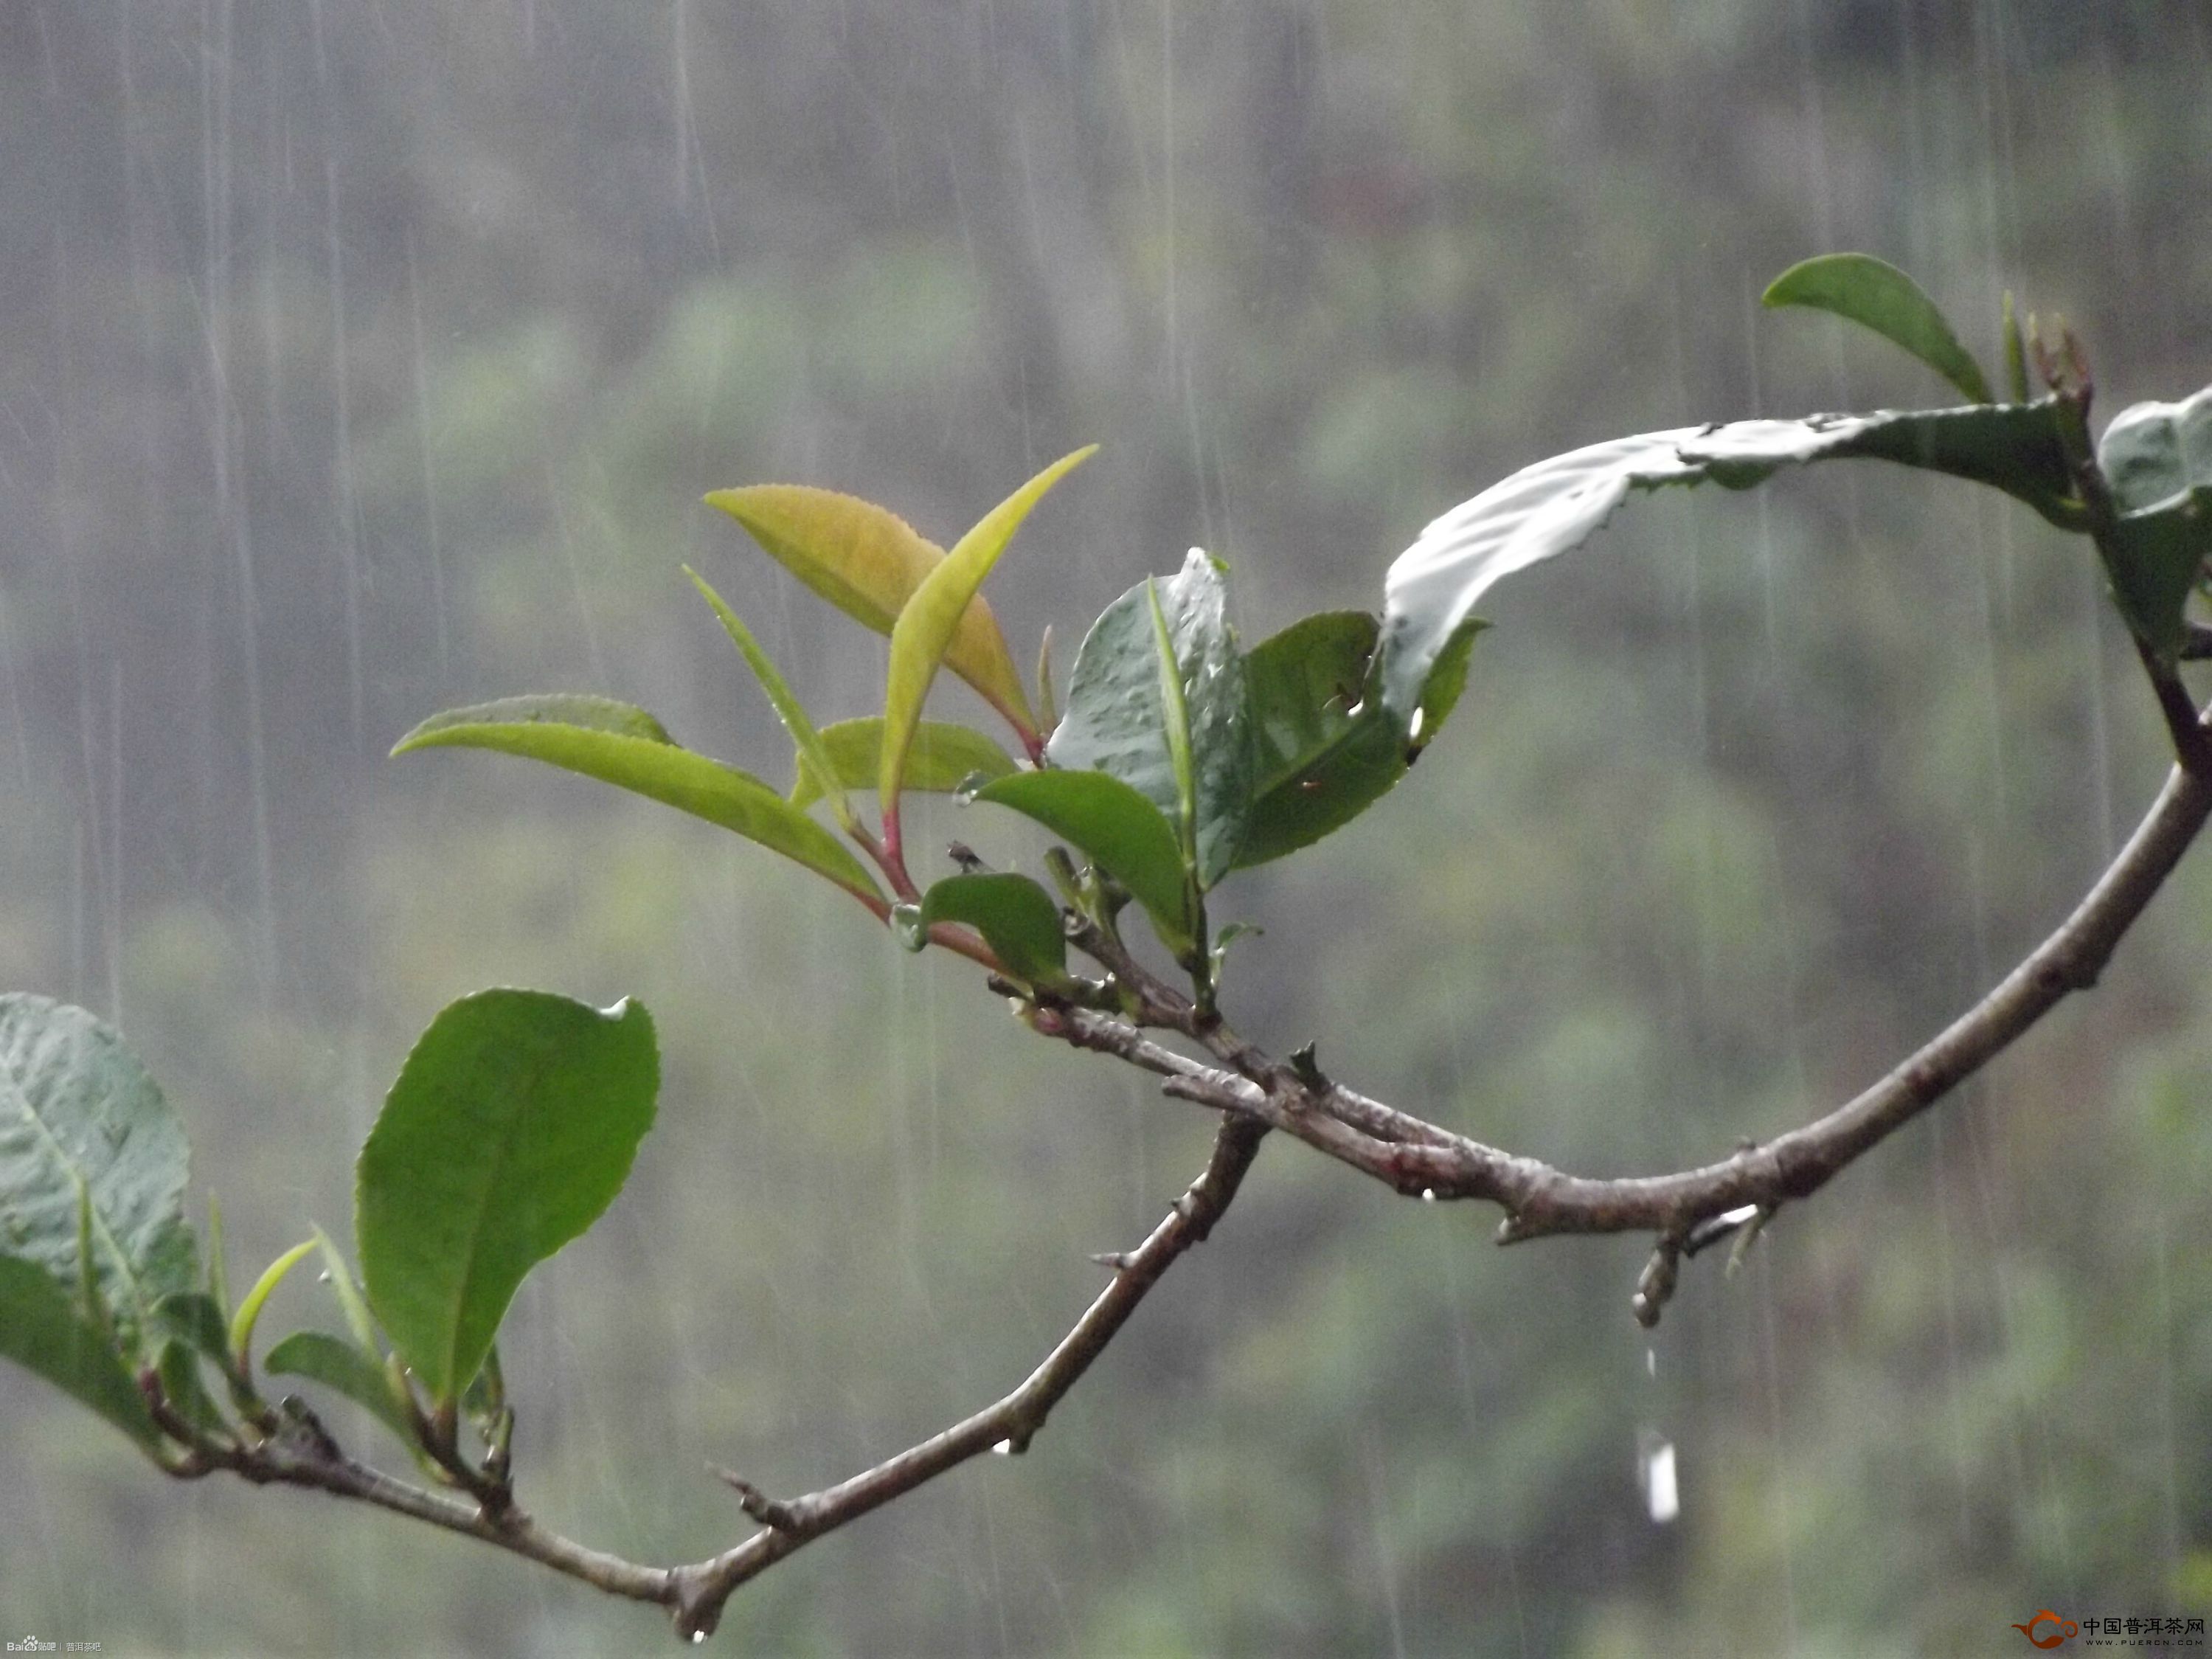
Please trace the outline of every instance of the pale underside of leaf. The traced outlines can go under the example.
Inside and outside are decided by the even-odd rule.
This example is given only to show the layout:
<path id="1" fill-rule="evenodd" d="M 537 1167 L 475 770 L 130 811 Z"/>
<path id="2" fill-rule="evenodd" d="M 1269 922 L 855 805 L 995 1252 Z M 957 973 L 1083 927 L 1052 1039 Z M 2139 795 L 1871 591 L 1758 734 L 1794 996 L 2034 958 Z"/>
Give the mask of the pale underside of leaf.
<path id="1" fill-rule="evenodd" d="M 1386 576 L 1382 668 L 1382 701 L 1406 729 L 1441 653 L 1486 591 L 1504 578 L 1577 546 L 1604 523 L 1630 492 L 1712 481 L 1736 489 L 1759 484 L 1782 466 L 1851 456 L 1881 459 L 1984 483 L 2014 495 L 2050 517 L 2061 518 L 2070 480 L 2051 404 L 1977 405 L 1949 410 L 1746 422 L 1631 435 L 1534 463 L 1433 520 Z"/>

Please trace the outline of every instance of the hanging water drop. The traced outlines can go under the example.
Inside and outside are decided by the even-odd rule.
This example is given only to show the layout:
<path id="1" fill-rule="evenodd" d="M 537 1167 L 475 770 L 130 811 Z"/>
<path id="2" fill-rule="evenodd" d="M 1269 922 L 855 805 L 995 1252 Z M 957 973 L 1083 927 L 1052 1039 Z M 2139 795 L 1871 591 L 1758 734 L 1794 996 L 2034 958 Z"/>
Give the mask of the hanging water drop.
<path id="1" fill-rule="evenodd" d="M 1649 1430 L 1641 1437 L 1642 1461 L 1641 1477 L 1649 1513 L 1654 1523 L 1667 1524 L 1676 1519 L 1680 1513 L 1675 1447 L 1671 1441 Z"/>

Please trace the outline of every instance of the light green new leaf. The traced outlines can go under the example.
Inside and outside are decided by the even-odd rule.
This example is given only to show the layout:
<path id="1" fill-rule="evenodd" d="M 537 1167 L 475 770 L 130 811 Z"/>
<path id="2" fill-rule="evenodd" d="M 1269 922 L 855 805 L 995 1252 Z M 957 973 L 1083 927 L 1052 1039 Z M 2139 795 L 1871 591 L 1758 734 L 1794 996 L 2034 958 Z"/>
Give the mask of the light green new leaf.
<path id="1" fill-rule="evenodd" d="M 2082 528 L 2054 404 L 2048 399 L 2033 404 L 1984 404 L 1947 410 L 1753 421 L 1638 434 L 1585 447 L 1527 467 L 1432 521 L 1388 572 L 1380 668 L 1382 700 L 1406 731 L 1443 653 L 1485 592 L 1499 580 L 1577 546 L 1604 523 L 1630 492 L 1712 481 L 1731 489 L 1756 486 L 1784 465 L 1851 457 L 1875 458 L 1989 484 L 2013 495 L 2065 529 Z"/>
<path id="2" fill-rule="evenodd" d="M 318 1331 L 302 1331 L 286 1335 L 269 1351 L 263 1369 L 271 1375 L 298 1376 L 321 1383 L 368 1411 L 412 1450 L 416 1440 L 412 1425 L 394 1399 L 385 1367 L 374 1356 L 345 1339 Z"/>
<path id="3" fill-rule="evenodd" d="M 318 1237 L 312 1237 L 283 1253 L 269 1265 L 240 1304 L 228 1325 L 228 1352 L 234 1356 L 241 1368 L 249 1364 L 252 1336 L 259 1317 L 269 1297 L 296 1264 L 318 1248 Z"/>
<path id="4" fill-rule="evenodd" d="M 423 721 L 393 746 L 393 754 L 435 746 L 475 747 L 522 756 L 589 776 L 686 811 L 791 858 L 865 899 L 881 902 L 881 891 L 865 869 L 830 832 L 751 775 L 682 748 L 643 710 L 608 700 L 556 696 L 517 697 L 447 711 Z"/>
<path id="5" fill-rule="evenodd" d="M 151 1453 L 162 1439 L 131 1371 L 102 1326 L 87 1315 L 66 1285 L 38 1261 L 0 1254 L 0 1353 L 71 1395 Z"/>
<path id="6" fill-rule="evenodd" d="M 88 1239 L 92 1279 L 109 1315 L 143 1334 L 160 1298 L 197 1285 L 196 1243 L 182 1212 L 190 1152 L 181 1126 L 141 1064 L 113 1030 L 83 1010 L 31 994 L 0 995 L 0 1254 L 32 1261 L 64 1285 L 78 1285 L 84 1272 L 79 1232 Z"/>
<path id="7" fill-rule="evenodd" d="M 1054 768 L 1108 773 L 1131 786 L 1190 835 L 1198 885 L 1209 889 L 1231 866 L 1250 801 L 1252 757 L 1248 736 L 1242 662 L 1227 617 L 1227 589 L 1220 565 L 1194 549 L 1175 577 L 1141 582 L 1111 604 L 1089 629 L 1071 672 L 1065 712 L 1047 750 Z M 1176 666 L 1172 689 L 1164 667 L 1170 653 Z"/>
<path id="8" fill-rule="evenodd" d="M 889 510 L 837 492 L 797 485 L 761 485 L 713 492 L 705 501 L 739 521 L 763 550 L 815 592 L 866 627 L 888 635 L 915 591 L 946 556 Z M 1004 639 L 987 601 L 977 596 L 963 613 L 942 659 L 1020 731 L 1034 732 L 1035 721 Z"/>
<path id="9" fill-rule="evenodd" d="M 1847 252 L 1814 257 L 1790 268 L 1771 283 L 1761 298 L 1766 307 L 1798 306 L 1830 312 L 1881 335 L 1929 366 L 1975 404 L 1990 404 L 1993 399 L 1983 371 L 1930 297 L 1905 272 L 1871 255 Z"/>
<path id="10" fill-rule="evenodd" d="M 1158 808 L 1129 785 L 1105 772 L 1049 769 L 1018 774 L 997 780 L 975 793 L 975 799 L 1004 805 L 1025 815 L 1069 843 L 1126 888 L 1148 914 L 1164 945 L 1180 958 L 1194 948 L 1196 922 L 1188 908 L 1188 887 L 1176 833 Z"/>
<path id="11" fill-rule="evenodd" d="M 902 905 L 894 910 L 894 926 L 902 944 L 911 951 L 924 948 L 930 925 L 940 921 L 963 922 L 976 927 L 1011 975 L 1036 986 L 1049 988 L 1066 983 L 1066 941 L 1060 908 L 1036 881 L 1017 873 L 984 872 L 951 876 L 931 885 L 918 905 Z"/>
<path id="12" fill-rule="evenodd" d="M 902 782 L 907 754 L 928 689 L 955 638 L 957 627 L 988 574 L 1030 510 L 1058 479 L 1097 451 L 1094 444 L 1063 457 L 1036 475 L 976 523 L 916 587 L 892 628 L 878 781 L 879 796 L 887 819 L 894 811 Z M 1034 720 L 1023 704 L 1022 730 L 1034 732 Z"/>
<path id="13" fill-rule="evenodd" d="M 1016 764 L 1000 744 L 985 734 L 959 725 L 924 720 L 918 724 L 908 750 L 903 789 L 950 794 L 979 774 L 987 780 L 1009 775 L 1016 770 Z M 882 717 L 872 716 L 831 724 L 820 729 L 819 735 L 836 784 L 849 788 L 872 787 L 879 775 L 883 727 Z M 805 753 L 796 757 L 796 779 L 788 799 L 794 806 L 805 807 L 822 796 L 822 787 Z"/>
<path id="14" fill-rule="evenodd" d="M 619 1192 L 653 1115 L 659 1072 L 652 1022 L 642 1006 L 628 1000 L 604 1012 L 551 994 L 499 988 L 461 999 L 439 1013 L 410 1054 L 361 1152 L 356 1175 L 356 1239 L 368 1303 L 386 1334 L 435 1401 L 453 1401 L 481 1366 L 512 1296 L 530 1269 L 584 1231 Z"/>
<path id="15" fill-rule="evenodd" d="M 318 1224 L 311 1229 L 325 1264 L 324 1280 L 329 1284 L 358 1346 L 367 1352 L 378 1352 L 380 1344 L 372 1313 L 340 1249 Z"/>
<path id="16" fill-rule="evenodd" d="M 835 780 L 835 772 L 816 727 L 783 678 L 741 620 L 708 582 L 687 565 L 683 568 L 712 608 L 758 680 L 804 763 L 826 779 Z M 841 826 L 849 830 L 855 823 L 842 788 L 833 781 L 828 792 L 833 815 Z"/>

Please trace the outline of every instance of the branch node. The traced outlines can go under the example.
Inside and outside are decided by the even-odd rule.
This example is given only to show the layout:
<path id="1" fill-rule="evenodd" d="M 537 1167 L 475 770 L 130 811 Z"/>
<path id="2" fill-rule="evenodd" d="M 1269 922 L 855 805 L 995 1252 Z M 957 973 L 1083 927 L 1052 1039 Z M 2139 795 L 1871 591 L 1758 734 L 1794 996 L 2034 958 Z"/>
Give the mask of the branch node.
<path id="1" fill-rule="evenodd" d="M 1691 1227 L 1683 1237 L 1680 1253 L 1692 1258 L 1754 1224 L 1763 1224 L 1762 1217 L 1772 1212 L 1759 1205 L 1753 1204 L 1738 1206 L 1707 1218 Z"/>
<path id="2" fill-rule="evenodd" d="M 1130 1264 L 1129 1254 L 1120 1249 L 1091 1254 L 1088 1258 L 1093 1263 L 1110 1269 L 1117 1273 L 1127 1269 Z"/>
<path id="3" fill-rule="evenodd" d="M 1638 1322 L 1647 1329 L 1656 1328 L 1676 1287 L 1682 1240 L 1671 1234 L 1660 1237 L 1638 1281 L 1638 1287 L 1631 1303 Z"/>
<path id="4" fill-rule="evenodd" d="M 780 1533 L 796 1534 L 801 1531 L 803 1519 L 796 1505 L 772 1498 L 749 1481 L 730 1470 L 710 1463 L 708 1470 L 734 1491 L 743 1510 L 750 1517 Z"/>

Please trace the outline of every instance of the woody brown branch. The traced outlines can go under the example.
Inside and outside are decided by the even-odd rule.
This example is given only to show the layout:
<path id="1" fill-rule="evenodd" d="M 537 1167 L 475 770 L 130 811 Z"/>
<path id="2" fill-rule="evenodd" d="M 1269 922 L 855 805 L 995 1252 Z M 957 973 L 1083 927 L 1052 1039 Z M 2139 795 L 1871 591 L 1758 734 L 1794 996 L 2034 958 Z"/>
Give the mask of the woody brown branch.
<path id="1" fill-rule="evenodd" d="M 1117 1057 L 1164 1077 L 1164 1092 L 1282 1132 L 1404 1193 L 1496 1202 L 1506 1211 L 1498 1239 L 1507 1243 L 1556 1234 L 1646 1231 L 1678 1246 L 1697 1224 L 1748 1205 L 1767 1209 L 1812 1194 L 2009 1046 L 2069 994 L 2094 986 L 2115 949 L 2212 815 L 2212 769 L 2178 765 L 2126 845 L 2063 922 L 1967 1012 L 1860 1095 L 1806 1126 L 1708 1165 L 1657 1176 L 1600 1178 L 1577 1176 L 1460 1135 L 1332 1082 L 1321 1089 L 1231 1033 L 1110 946 L 1100 962 L 1137 996 L 1137 1024 L 1080 1008 L 1045 1011 L 1033 1024 L 1043 1034 Z M 1223 1066 L 1209 1066 L 1146 1037 L 1139 1024 L 1173 1030 L 1201 1045 Z M 2191 710 L 2184 756 L 2212 741 L 2204 717 Z M 1098 955 L 1093 938 L 1077 942 Z"/>

